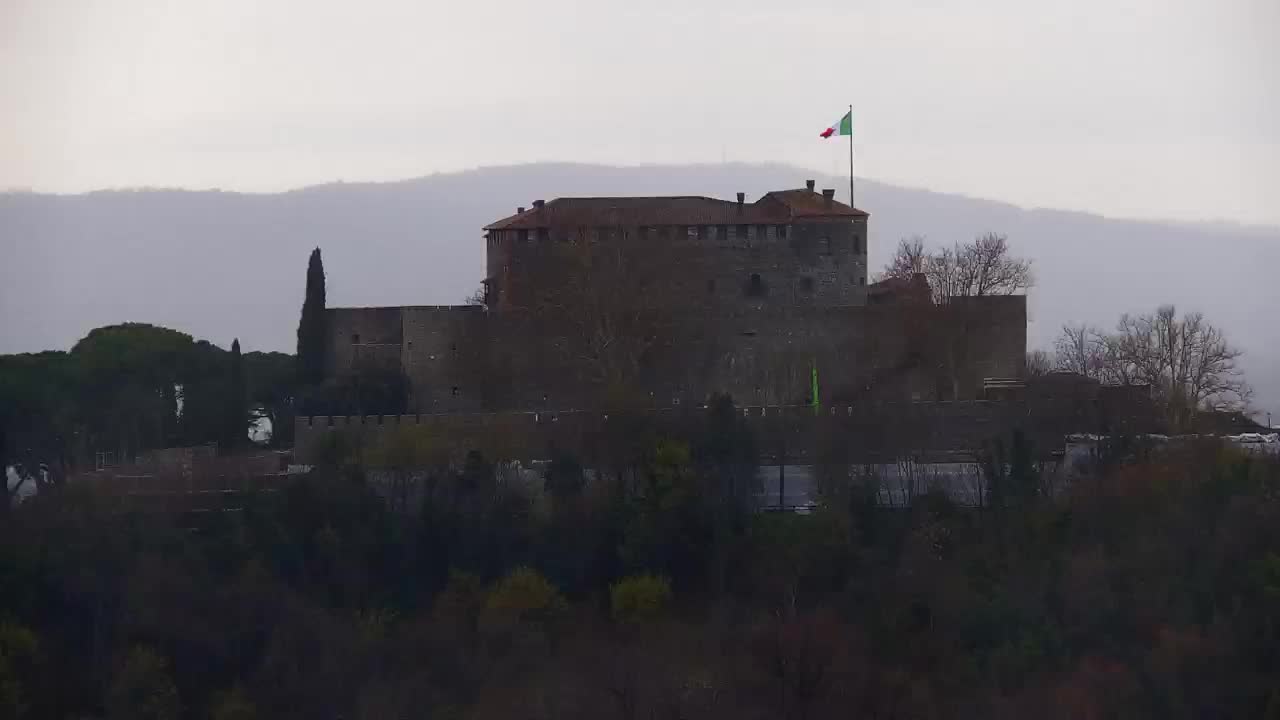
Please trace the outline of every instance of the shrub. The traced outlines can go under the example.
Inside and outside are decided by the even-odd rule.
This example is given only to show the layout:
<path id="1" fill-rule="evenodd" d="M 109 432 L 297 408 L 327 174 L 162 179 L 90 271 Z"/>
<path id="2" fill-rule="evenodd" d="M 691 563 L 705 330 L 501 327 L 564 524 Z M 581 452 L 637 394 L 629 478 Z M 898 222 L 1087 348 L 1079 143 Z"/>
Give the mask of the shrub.
<path id="1" fill-rule="evenodd" d="M 107 701 L 107 716 L 113 720 L 176 720 L 182 715 L 177 690 L 170 675 L 168 661 L 157 652 L 147 647 L 137 647 L 131 651 L 118 670 L 108 690 Z"/>
<path id="2" fill-rule="evenodd" d="M 661 614 L 669 604 L 672 596 L 670 585 L 668 578 L 647 574 L 626 577 L 610 587 L 611 608 L 614 619 L 621 622 L 634 622 L 653 618 Z"/>
<path id="3" fill-rule="evenodd" d="M 556 587 L 537 571 L 527 567 L 521 567 L 514 570 L 495 584 L 489 592 L 486 603 L 486 610 L 519 620 L 542 619 L 558 613 L 566 608 L 566 602 Z"/>

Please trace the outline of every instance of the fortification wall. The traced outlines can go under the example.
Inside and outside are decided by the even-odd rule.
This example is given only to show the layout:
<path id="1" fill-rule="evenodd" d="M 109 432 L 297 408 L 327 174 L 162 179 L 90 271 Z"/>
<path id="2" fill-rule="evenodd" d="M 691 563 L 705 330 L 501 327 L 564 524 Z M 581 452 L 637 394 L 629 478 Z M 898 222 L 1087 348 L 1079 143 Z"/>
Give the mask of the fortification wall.
<path id="1" fill-rule="evenodd" d="M 327 344 L 326 367 L 329 375 L 339 375 L 368 367 L 399 368 L 410 380 L 409 407 L 418 412 L 451 412 L 480 410 L 485 404 L 484 385 L 476 371 L 483 367 L 488 345 L 488 316 L 480 306 L 405 306 L 399 307 L 339 308 L 327 310 Z"/>
<path id="2" fill-rule="evenodd" d="M 1027 311 L 1025 295 L 970 298 L 955 302 L 955 307 L 950 309 L 953 314 L 959 313 L 971 318 L 964 321 L 968 347 L 972 348 L 968 358 L 972 366 L 971 376 L 980 382 L 982 378 L 1012 378 L 1025 376 Z"/>
<path id="3" fill-rule="evenodd" d="M 410 382 L 411 392 L 408 407 L 419 413 L 472 412 L 480 410 L 485 406 L 485 383 L 474 371 L 486 364 L 486 356 L 490 344 L 488 334 L 489 318 L 481 306 L 418 306 L 403 308 L 402 317 L 403 348 L 402 367 Z"/>
<path id="4" fill-rule="evenodd" d="M 544 238 L 532 231 L 491 231 L 487 240 L 486 271 L 493 295 L 492 306 L 499 311 L 532 304 L 527 287 L 563 281 L 533 262 L 571 241 L 611 244 L 662 256 L 666 267 L 693 271 L 679 292 L 668 292 L 661 300 L 672 307 L 698 307 L 711 303 L 723 309 L 759 306 L 840 307 L 866 304 L 867 267 L 866 217 L 852 219 L 811 219 L 784 225 L 765 224 L 584 228 L 551 228 Z M 534 272 L 549 274 L 544 278 L 520 278 L 521 273 Z"/>
<path id="5" fill-rule="evenodd" d="M 987 377 L 1018 377 L 1023 374 L 1026 312 L 1024 296 L 982 298 L 956 305 L 812 306 L 762 303 L 692 307 L 670 312 L 658 344 L 646 350 L 646 364 L 627 383 L 644 402 L 658 407 L 699 405 L 713 393 L 725 393 L 746 405 L 789 405 L 809 400 L 814 369 L 818 370 L 820 398 L 826 403 L 901 400 L 979 399 Z M 488 312 L 479 307 L 420 306 L 399 308 L 356 308 L 330 311 L 330 366 L 339 373 L 372 363 L 401 367 L 411 381 L 410 409 L 422 413 L 597 407 L 601 404 L 602 381 L 580 357 L 572 324 L 561 324 L 558 315 L 535 322 L 520 314 Z"/>
<path id="6" fill-rule="evenodd" d="M 397 367 L 400 362 L 402 347 L 402 307 L 370 307 L 366 308 L 336 308 L 326 310 L 326 373 L 330 376 L 340 375 L 361 367 L 375 366 L 382 367 Z"/>
<path id="7" fill-rule="evenodd" d="M 1097 418 L 1052 414 L 1049 408 L 1036 408 L 1024 402 L 887 402 L 823 407 L 817 412 L 807 406 L 743 407 L 738 410 L 755 431 L 762 456 L 769 462 L 822 462 L 824 457 L 837 457 L 848 462 L 891 462 L 900 458 L 970 457 L 997 442 L 1008 442 L 1014 429 L 1023 431 L 1042 454 L 1061 449 L 1064 435 L 1095 430 Z M 568 450 L 588 459 L 600 459 L 611 432 L 626 433 L 636 416 L 593 411 L 545 411 L 537 412 L 469 413 L 355 417 L 298 417 L 295 421 L 295 458 L 302 463 L 316 463 L 335 442 L 363 449 L 376 462 L 378 448 L 407 433 L 456 463 L 472 448 L 492 459 L 531 461 L 548 459 L 552 447 Z M 691 429 L 706 423 L 706 407 L 652 408 L 639 416 L 660 427 Z"/>

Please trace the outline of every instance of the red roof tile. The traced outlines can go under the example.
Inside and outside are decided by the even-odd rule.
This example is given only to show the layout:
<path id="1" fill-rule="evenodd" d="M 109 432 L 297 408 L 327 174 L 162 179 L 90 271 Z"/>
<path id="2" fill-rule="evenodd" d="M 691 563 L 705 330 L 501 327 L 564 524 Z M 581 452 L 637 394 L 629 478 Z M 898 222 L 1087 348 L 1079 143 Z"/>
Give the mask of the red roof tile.
<path id="1" fill-rule="evenodd" d="M 834 216 L 865 217 L 869 214 L 833 199 L 829 208 L 826 204 L 826 199 L 820 193 L 804 189 L 771 191 L 761 199 L 770 198 L 775 199 L 789 207 L 795 217 Z"/>
<path id="2" fill-rule="evenodd" d="M 790 190 L 769 193 L 756 202 L 739 205 L 735 202 L 699 196 L 647 197 L 605 197 L 559 198 L 523 212 L 491 223 L 484 230 L 519 229 L 565 226 L 576 227 L 605 226 L 777 224 L 789 222 L 797 217 L 859 217 L 867 214 L 836 201 L 828 209 L 821 194 L 803 190 Z"/>

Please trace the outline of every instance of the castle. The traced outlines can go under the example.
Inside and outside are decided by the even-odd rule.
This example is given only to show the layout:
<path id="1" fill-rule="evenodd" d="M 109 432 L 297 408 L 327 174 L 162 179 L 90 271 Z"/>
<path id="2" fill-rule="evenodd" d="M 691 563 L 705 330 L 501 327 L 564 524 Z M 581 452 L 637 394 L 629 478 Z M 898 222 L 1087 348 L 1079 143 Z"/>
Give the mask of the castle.
<path id="1" fill-rule="evenodd" d="M 1025 374 L 1026 308 L 1024 296 L 978 297 L 937 305 L 913 282 L 868 284 L 867 213 L 835 200 L 833 190 L 816 191 L 811 180 L 805 188 L 769 192 L 752 202 L 701 197 L 599 197 L 540 200 L 484 227 L 486 262 L 482 301 L 469 305 L 327 309 L 326 372 L 336 377 L 368 367 L 397 369 L 409 380 L 408 411 L 423 414 L 600 409 L 621 406 L 661 409 L 702 404 L 713 393 L 726 393 L 742 406 L 979 399 Z"/>

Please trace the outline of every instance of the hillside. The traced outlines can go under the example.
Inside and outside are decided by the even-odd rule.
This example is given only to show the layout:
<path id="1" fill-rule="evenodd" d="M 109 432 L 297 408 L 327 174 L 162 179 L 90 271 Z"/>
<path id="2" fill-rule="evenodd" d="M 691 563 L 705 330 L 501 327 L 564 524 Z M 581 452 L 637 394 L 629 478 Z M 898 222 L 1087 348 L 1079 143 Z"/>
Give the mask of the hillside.
<path id="1" fill-rule="evenodd" d="M 847 181 L 788 166 L 744 164 L 615 168 L 589 165 L 537 164 L 488 168 L 387 183 L 322 185 L 276 194 L 165 190 L 107 191 L 68 196 L 15 193 L 0 195 L 0 353 L 67 347 L 93 327 L 128 320 L 175 327 L 225 346 L 237 335 L 248 350 L 292 350 L 309 248 L 324 248 L 330 305 L 456 304 L 476 288 L 483 275 L 482 225 L 536 199 L 568 195 L 695 194 L 729 197 L 742 190 L 752 199 L 770 188 L 796 187 L 817 174 L 820 187 L 847 188 Z M 1280 230 L 1218 223 L 1189 224 L 1111 219 L 1083 213 L 1021 208 L 1002 203 L 859 180 L 857 205 L 870 212 L 871 267 L 878 267 L 902 235 L 922 234 L 934 242 L 951 242 L 992 230 L 1007 234 L 1016 251 L 1034 259 L 1039 282 L 1031 298 L 1031 345 L 1047 347 L 1063 322 L 1084 320 L 1110 327 L 1121 312 L 1145 312 L 1166 301 L 1203 311 L 1246 351 L 1246 369 L 1258 392 L 1258 406 L 1280 414 L 1280 326 L 1271 315 L 1280 298 L 1271 276 L 1280 264 Z"/>

